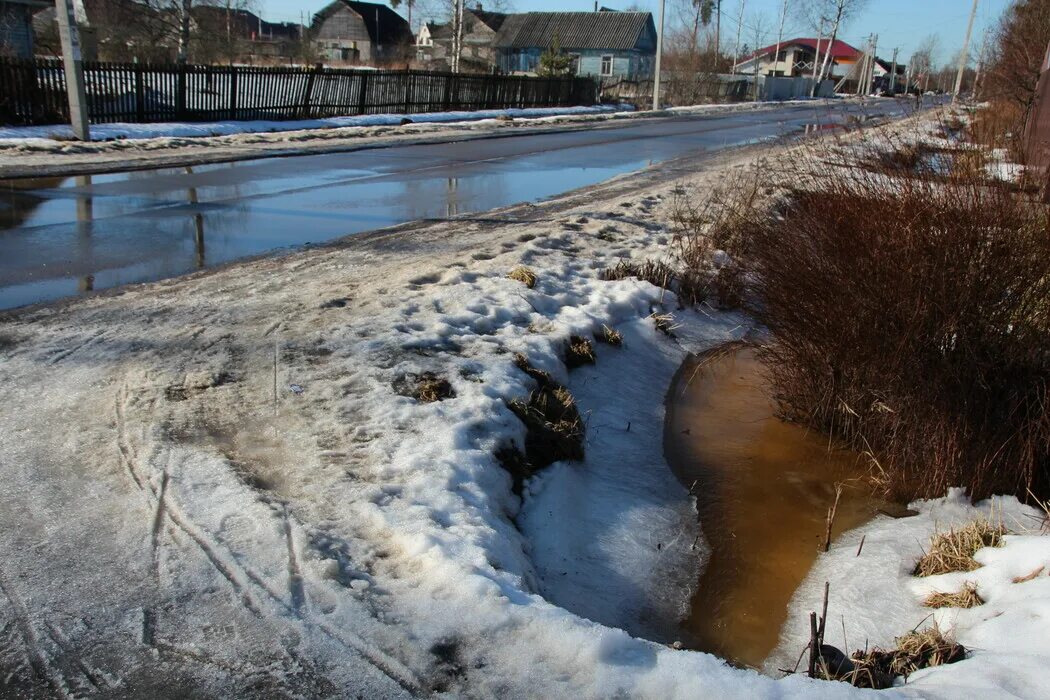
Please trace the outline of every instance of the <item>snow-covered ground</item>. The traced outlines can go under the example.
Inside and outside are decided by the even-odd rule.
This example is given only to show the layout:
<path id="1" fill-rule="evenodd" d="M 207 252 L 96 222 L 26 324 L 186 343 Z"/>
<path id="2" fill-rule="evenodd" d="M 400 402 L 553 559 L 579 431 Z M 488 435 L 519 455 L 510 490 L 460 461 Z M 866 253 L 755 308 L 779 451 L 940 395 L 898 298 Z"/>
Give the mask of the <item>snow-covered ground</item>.
<path id="1" fill-rule="evenodd" d="M 539 206 L 525 205 L 505 211 L 508 221 L 465 219 L 404 231 L 354 237 L 342 244 L 11 314 L 0 327 L 0 659 L 5 684 L 43 695 L 284 697 L 421 695 L 436 692 L 475 697 L 816 698 L 862 694 L 843 684 L 770 677 L 630 634 L 670 641 L 669 623 L 688 602 L 707 549 L 687 491 L 674 481 L 662 457 L 663 398 L 685 355 L 749 331 L 747 318 L 710 309 L 679 310 L 672 294 L 637 280 L 601 281 L 598 272 L 620 260 L 667 256 L 673 183 L 658 168 Z M 506 405 L 536 386 L 513 362 L 518 352 L 573 391 L 586 426 L 585 460 L 554 464 L 526 484 L 522 499 L 494 455 L 500 447 L 524 442 L 524 427 Z M 910 550 L 900 542 L 922 543 L 935 516 L 873 524 L 862 562 L 895 584 L 889 589 L 902 613 L 878 629 L 891 636 L 917 600 L 904 575 Z M 975 582 L 1010 616 L 1039 615 L 1050 595 L 1041 582 L 1014 596 L 1002 581 L 1026 560 L 1047 551 L 1020 537 L 1000 552 L 979 555 L 991 568 Z M 926 674 L 895 694 L 949 694 L 988 688 L 990 659 L 976 640 L 974 659 Z M 568 371 L 561 359 L 570 334 L 590 336 L 604 323 L 624 333 L 622 348 L 596 344 L 597 364 Z M 704 162 L 681 183 L 707 190 L 756 154 L 741 152 Z M 456 396 L 423 404 L 403 391 L 424 371 L 447 377 Z M 991 648 L 1004 627 L 973 610 L 959 618 Z M 652 311 L 671 311 L 680 325 L 672 339 L 653 328 Z M 506 276 L 518 263 L 530 266 L 539 278 L 533 290 Z M 1045 638 L 1029 650 L 1029 666 L 1050 660 Z M 819 564 L 815 580 L 850 544 L 850 534 Z M 810 586 L 800 593 L 794 611 L 808 611 Z M 861 601 L 842 585 L 842 600 Z"/>
<path id="2" fill-rule="evenodd" d="M 96 124 L 91 127 L 91 140 L 98 141 L 227 136 L 237 134 L 289 132 L 306 130 L 401 125 L 406 118 L 411 123 L 443 123 L 506 119 L 534 119 L 580 115 L 597 115 L 631 111 L 628 105 L 598 105 L 593 106 L 438 112 L 405 115 L 398 113 L 296 120 L 132 123 L 116 123 Z M 14 126 L 0 127 L 0 140 L 20 142 L 27 145 L 43 146 L 40 141 L 67 141 L 74 138 L 71 127 L 65 124 L 42 126 Z"/>

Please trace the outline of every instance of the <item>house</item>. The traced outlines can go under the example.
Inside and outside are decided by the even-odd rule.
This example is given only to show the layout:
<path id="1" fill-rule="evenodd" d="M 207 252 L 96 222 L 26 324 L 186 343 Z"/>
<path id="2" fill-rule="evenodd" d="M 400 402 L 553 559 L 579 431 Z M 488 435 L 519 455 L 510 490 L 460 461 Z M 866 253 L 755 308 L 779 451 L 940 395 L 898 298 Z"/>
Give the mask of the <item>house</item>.
<path id="1" fill-rule="evenodd" d="M 736 72 L 747 75 L 761 75 L 803 77 L 811 77 L 814 71 L 814 61 L 823 62 L 825 53 L 828 49 L 829 39 L 819 39 L 819 57 L 817 56 L 818 40 L 811 38 L 797 38 L 781 42 L 779 54 L 774 58 L 775 44 L 760 49 L 746 56 L 736 64 Z M 831 66 L 828 76 L 832 78 L 845 77 L 864 54 L 854 47 L 841 40 L 835 40 L 831 48 Z"/>
<path id="2" fill-rule="evenodd" d="M 463 47 L 460 57 L 460 71 L 465 72 L 493 72 L 497 66 L 497 52 L 494 45 L 497 34 L 508 15 L 503 13 L 485 11 L 480 3 L 473 9 L 463 9 Z M 422 26 L 416 38 L 417 58 L 430 70 L 446 70 L 451 67 L 453 50 L 454 30 L 451 24 L 436 25 L 428 23 Z"/>
<path id="3" fill-rule="evenodd" d="M 371 63 L 403 59 L 414 42 L 413 34 L 406 20 L 386 5 L 352 0 L 335 0 L 314 15 L 311 27 L 311 35 L 321 57 L 330 62 Z"/>
<path id="4" fill-rule="evenodd" d="M 647 12 L 600 11 L 596 12 L 532 12 L 508 15 L 496 33 L 494 44 L 498 67 L 502 72 L 532 74 L 536 72 L 541 55 L 554 44 L 573 57 L 573 72 L 581 76 L 618 77 L 634 80 L 652 77 L 656 46 L 656 30 L 651 14 Z"/>
<path id="5" fill-rule="evenodd" d="M 0 0 L 0 56 L 9 56 L 23 58 L 31 58 L 34 52 L 32 23 L 33 13 L 40 9 L 49 7 L 50 3 L 36 0 Z"/>

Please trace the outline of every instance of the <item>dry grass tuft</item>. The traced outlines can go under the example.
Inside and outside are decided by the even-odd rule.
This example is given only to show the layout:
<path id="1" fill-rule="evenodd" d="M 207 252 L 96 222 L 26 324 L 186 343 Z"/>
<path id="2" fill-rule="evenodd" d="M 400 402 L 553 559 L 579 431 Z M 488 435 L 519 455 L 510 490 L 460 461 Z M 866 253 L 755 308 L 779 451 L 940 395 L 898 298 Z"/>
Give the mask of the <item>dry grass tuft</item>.
<path id="1" fill-rule="evenodd" d="M 527 399 L 510 401 L 509 407 L 525 424 L 528 430 L 525 445 L 525 455 L 532 469 L 538 469 L 560 460 L 581 460 L 584 455 L 583 439 L 584 425 L 571 393 L 564 387 L 552 385 L 542 386 L 531 392 Z"/>
<path id="2" fill-rule="evenodd" d="M 413 397 L 422 402 L 427 403 L 439 401 L 450 398 L 454 398 L 456 395 L 451 383 L 445 378 L 437 375 L 431 372 L 425 372 L 417 378 L 415 389 L 413 393 Z"/>
<path id="3" fill-rule="evenodd" d="M 674 337 L 674 331 L 679 327 L 672 314 L 668 313 L 661 314 L 657 313 L 653 313 L 649 317 L 653 322 L 656 329 L 662 333 L 670 337 Z"/>
<path id="4" fill-rule="evenodd" d="M 516 353 L 514 357 L 514 365 L 524 372 L 538 383 L 540 387 L 556 385 L 556 383 L 548 372 L 539 369 L 532 366 L 527 357 L 521 353 Z"/>
<path id="5" fill-rule="evenodd" d="M 612 346 L 621 346 L 623 342 L 623 337 L 622 333 L 612 328 L 607 325 L 603 324 L 598 332 L 595 333 L 596 340 Z"/>
<path id="6" fill-rule="evenodd" d="M 968 581 L 960 592 L 948 593 L 937 592 L 929 595 L 923 602 L 924 607 L 937 608 L 962 608 L 966 609 L 976 607 L 985 603 L 978 595 L 976 585 Z"/>
<path id="7" fill-rule="evenodd" d="M 565 350 L 565 361 L 567 368 L 572 369 L 587 364 L 595 364 L 596 359 L 591 341 L 579 335 L 571 335 Z"/>
<path id="8" fill-rule="evenodd" d="M 608 268 L 601 273 L 600 278 L 606 281 L 615 281 L 634 277 L 675 293 L 681 306 L 694 306 L 702 303 L 707 299 L 709 283 L 708 274 L 688 268 L 679 270 L 661 261 L 646 260 L 640 263 L 622 260 L 613 268 Z"/>
<path id="9" fill-rule="evenodd" d="M 534 368 L 523 354 L 517 353 L 515 357 L 515 365 L 538 383 L 538 387 L 525 399 L 517 399 L 509 402 L 508 406 L 526 426 L 524 451 L 515 445 L 505 446 L 497 450 L 496 457 L 511 474 L 514 480 L 514 492 L 520 494 L 524 480 L 555 461 L 566 460 L 582 460 L 584 456 L 584 424 L 570 392 L 552 379 L 549 373 Z"/>
<path id="10" fill-rule="evenodd" d="M 847 682 L 857 687 L 881 689 L 892 687 L 896 677 L 906 677 L 921 669 L 961 661 L 966 657 L 966 651 L 963 646 L 944 636 L 936 626 L 920 631 L 913 631 L 897 639 L 895 648 L 887 650 L 878 648 L 854 653 L 850 659 L 851 667 L 843 668 L 840 673 L 829 673 L 826 665 L 820 669 L 820 676 L 827 680 L 837 680 Z"/>
<path id="11" fill-rule="evenodd" d="M 973 571 L 981 566 L 973 557 L 976 552 L 985 547 L 1000 547 L 1005 530 L 1002 523 L 993 523 L 987 518 L 981 517 L 959 529 L 953 528 L 946 532 L 937 533 L 932 537 L 929 550 L 917 561 L 913 574 L 921 577 L 961 571 Z"/>
<path id="12" fill-rule="evenodd" d="M 529 288 L 534 288 L 537 280 L 537 276 L 531 269 L 523 265 L 518 265 L 509 272 L 508 276 L 509 278 L 520 282 L 524 284 Z"/>

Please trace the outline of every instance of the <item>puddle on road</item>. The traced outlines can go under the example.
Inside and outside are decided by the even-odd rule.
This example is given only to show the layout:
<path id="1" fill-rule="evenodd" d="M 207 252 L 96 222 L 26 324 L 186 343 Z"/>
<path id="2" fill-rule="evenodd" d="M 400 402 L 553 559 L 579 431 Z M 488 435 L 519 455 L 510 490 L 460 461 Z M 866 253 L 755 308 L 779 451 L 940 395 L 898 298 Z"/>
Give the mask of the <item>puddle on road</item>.
<path id="1" fill-rule="evenodd" d="M 712 549 L 688 618 L 682 624 L 683 641 L 690 647 L 716 654 L 735 664 L 758 668 L 776 645 L 791 597 L 810 570 L 823 543 L 827 510 L 834 500 L 836 482 L 845 482 L 835 521 L 834 535 L 865 523 L 881 509 L 895 508 L 874 497 L 862 481 L 867 469 L 857 453 L 830 449 L 826 438 L 774 417 L 774 406 L 754 350 L 749 348 L 717 357 L 686 362 L 669 393 L 665 441 L 666 458 L 681 481 L 695 487 L 703 534 Z"/>

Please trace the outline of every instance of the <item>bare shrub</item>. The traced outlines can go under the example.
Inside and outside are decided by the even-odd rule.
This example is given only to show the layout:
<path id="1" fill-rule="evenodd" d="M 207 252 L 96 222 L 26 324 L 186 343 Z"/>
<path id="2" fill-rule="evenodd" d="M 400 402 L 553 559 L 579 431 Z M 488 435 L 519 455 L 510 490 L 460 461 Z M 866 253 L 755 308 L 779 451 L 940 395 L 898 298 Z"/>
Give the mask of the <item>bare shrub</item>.
<path id="1" fill-rule="evenodd" d="M 975 553 L 984 547 L 999 547 L 1002 543 L 1002 537 L 1006 532 L 1001 522 L 994 523 L 987 518 L 980 517 L 960 529 L 951 528 L 946 532 L 936 533 L 931 539 L 929 549 L 916 564 L 913 574 L 923 577 L 947 573 L 973 571 L 981 566 L 974 558 Z"/>
<path id="2" fill-rule="evenodd" d="M 891 171 L 875 172 L 814 153 L 781 175 L 792 191 L 773 213 L 753 207 L 734 230 L 733 257 L 748 269 L 750 311 L 771 332 L 772 342 L 763 349 L 782 415 L 841 437 L 868 455 L 886 486 L 900 496 L 937 496 L 953 485 L 965 485 L 974 499 L 1001 491 L 1024 496 L 1028 489 L 1046 490 L 1050 458 L 1050 209 L 1006 185 L 953 168 L 938 179 L 894 177 Z"/>

